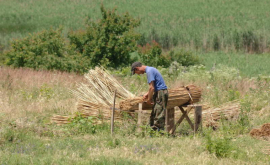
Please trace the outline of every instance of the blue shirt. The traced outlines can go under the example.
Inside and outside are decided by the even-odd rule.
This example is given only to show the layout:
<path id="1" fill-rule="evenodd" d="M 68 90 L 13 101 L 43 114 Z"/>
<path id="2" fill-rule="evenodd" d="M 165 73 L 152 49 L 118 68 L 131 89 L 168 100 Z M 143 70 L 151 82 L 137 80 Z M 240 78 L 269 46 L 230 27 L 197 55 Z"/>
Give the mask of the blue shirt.
<path id="1" fill-rule="evenodd" d="M 167 87 L 165 83 L 163 78 L 160 73 L 156 68 L 147 66 L 145 72 L 146 70 L 148 84 L 150 84 L 153 80 L 154 82 L 155 91 L 158 91 L 163 89 L 167 89 Z"/>

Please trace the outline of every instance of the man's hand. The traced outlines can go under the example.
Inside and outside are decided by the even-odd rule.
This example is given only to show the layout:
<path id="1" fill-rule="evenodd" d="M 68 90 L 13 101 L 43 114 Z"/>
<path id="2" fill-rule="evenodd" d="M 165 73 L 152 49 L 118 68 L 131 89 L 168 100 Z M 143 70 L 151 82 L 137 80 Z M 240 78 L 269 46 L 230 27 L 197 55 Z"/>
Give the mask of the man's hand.
<path id="1" fill-rule="evenodd" d="M 146 100 L 148 97 L 148 93 L 147 93 L 143 95 L 143 100 Z"/>
<path id="2" fill-rule="evenodd" d="M 151 100 L 147 100 L 147 104 L 153 105 L 153 102 Z"/>

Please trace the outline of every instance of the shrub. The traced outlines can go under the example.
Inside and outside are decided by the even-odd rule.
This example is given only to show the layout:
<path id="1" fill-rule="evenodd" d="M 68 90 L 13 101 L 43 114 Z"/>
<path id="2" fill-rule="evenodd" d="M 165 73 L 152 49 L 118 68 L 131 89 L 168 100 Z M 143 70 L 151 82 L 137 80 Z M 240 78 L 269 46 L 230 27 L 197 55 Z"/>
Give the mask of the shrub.
<path id="1" fill-rule="evenodd" d="M 256 34 L 255 34 L 251 31 L 245 31 L 247 32 L 243 32 L 242 36 L 243 42 L 243 47 L 246 48 L 247 51 L 249 52 L 256 51 L 254 52 L 259 52 L 259 40 Z"/>
<path id="2" fill-rule="evenodd" d="M 157 66 L 161 66 L 168 67 L 169 65 L 169 59 L 162 55 L 162 51 L 161 47 L 157 42 L 153 40 L 151 44 L 147 43 L 146 45 L 142 46 L 138 46 L 139 50 L 140 61 L 144 64 L 147 65 L 157 67 Z"/>
<path id="3" fill-rule="evenodd" d="M 213 47 L 215 51 L 221 50 L 220 49 L 220 45 L 221 47 L 220 42 L 220 40 L 218 36 L 215 34 L 214 36 L 213 43 Z"/>
<path id="4" fill-rule="evenodd" d="M 68 36 L 70 40 L 71 44 L 75 46 L 76 50 L 84 56 L 87 57 L 90 62 L 90 65 L 93 67 L 97 65 L 101 65 L 111 67 L 117 67 L 131 64 L 130 63 L 130 57 L 129 53 L 136 51 L 137 49 L 136 43 L 140 36 L 139 34 L 134 32 L 134 28 L 140 24 L 140 21 L 132 18 L 127 12 L 123 16 L 116 13 L 116 9 L 106 11 L 102 5 L 101 7 L 102 19 L 95 23 L 95 22 L 88 21 L 87 24 L 86 31 L 82 31 L 70 32 Z"/>
<path id="5" fill-rule="evenodd" d="M 18 67 L 27 67 L 37 69 L 58 70 L 67 71 L 84 72 L 87 68 L 87 62 L 81 55 L 71 51 L 70 47 L 68 47 L 62 34 L 62 29 L 60 28 L 56 30 L 51 29 L 47 30 L 37 33 L 31 35 L 23 39 L 19 40 L 13 41 L 11 50 L 5 53 L 6 59 L 6 64 L 11 66 Z"/>
<path id="6" fill-rule="evenodd" d="M 228 138 L 211 138 L 210 134 L 209 136 L 208 134 L 206 137 L 206 148 L 208 152 L 209 150 L 209 153 L 214 154 L 218 157 L 224 158 L 225 157 L 229 157 L 231 153 L 232 149 L 232 144 L 231 146 L 230 139 Z"/>
<path id="7" fill-rule="evenodd" d="M 70 122 L 67 126 L 69 129 L 70 133 L 75 135 L 82 134 L 92 134 L 96 133 L 97 126 L 96 128 L 96 126 L 93 122 L 94 118 L 92 117 L 85 118 L 80 114 L 78 112 L 76 117 L 72 119 L 71 124 Z"/>
<path id="8" fill-rule="evenodd" d="M 196 65 L 200 63 L 199 60 L 199 58 L 192 53 L 193 52 L 182 50 L 172 50 L 167 54 L 169 55 L 167 55 L 170 60 L 171 61 L 175 61 L 182 65 L 183 66 L 185 66 Z"/>

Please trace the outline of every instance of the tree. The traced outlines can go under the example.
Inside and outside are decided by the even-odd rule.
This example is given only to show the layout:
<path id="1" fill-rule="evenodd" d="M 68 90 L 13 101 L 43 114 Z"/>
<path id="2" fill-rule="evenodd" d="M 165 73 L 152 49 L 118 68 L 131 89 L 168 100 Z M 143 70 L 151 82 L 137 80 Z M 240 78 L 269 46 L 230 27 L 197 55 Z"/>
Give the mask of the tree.
<path id="1" fill-rule="evenodd" d="M 134 28 L 140 25 L 140 21 L 132 18 L 128 13 L 121 15 L 116 14 L 116 9 L 110 10 L 106 10 L 103 5 L 101 7 L 102 19 L 96 22 L 88 21 L 86 31 L 80 31 L 70 32 L 68 36 L 70 40 L 71 44 L 75 45 L 77 51 L 81 53 L 89 59 L 92 67 L 99 65 L 107 66 L 112 67 L 117 67 L 126 65 L 130 64 L 130 53 L 137 50 L 137 41 L 141 35 L 135 32 Z"/>

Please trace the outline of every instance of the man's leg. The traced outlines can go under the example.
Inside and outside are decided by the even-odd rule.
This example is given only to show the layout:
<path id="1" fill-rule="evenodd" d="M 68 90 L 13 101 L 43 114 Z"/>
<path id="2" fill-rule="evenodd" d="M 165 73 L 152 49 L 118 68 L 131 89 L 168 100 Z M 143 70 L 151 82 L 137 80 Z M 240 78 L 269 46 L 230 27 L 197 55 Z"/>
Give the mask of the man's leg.
<path id="1" fill-rule="evenodd" d="M 156 115 L 154 117 L 154 126 L 162 130 L 164 130 L 165 122 L 165 113 L 168 100 L 168 91 L 166 90 L 161 90 L 159 91 L 158 92 L 158 96 L 156 98 L 156 102 L 154 106 L 154 108 L 152 112 L 154 111 L 154 114 L 152 115 Z"/>
<path id="2" fill-rule="evenodd" d="M 149 124 L 151 128 L 152 128 L 155 130 L 157 129 L 152 127 L 156 127 L 154 125 L 154 121 L 156 114 L 155 110 L 154 109 L 156 104 L 157 92 L 155 92 L 154 96 L 153 94 L 154 105 L 152 107 L 152 111 L 151 112 Z"/>

